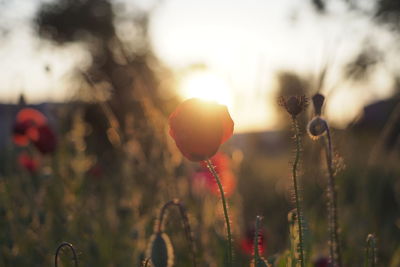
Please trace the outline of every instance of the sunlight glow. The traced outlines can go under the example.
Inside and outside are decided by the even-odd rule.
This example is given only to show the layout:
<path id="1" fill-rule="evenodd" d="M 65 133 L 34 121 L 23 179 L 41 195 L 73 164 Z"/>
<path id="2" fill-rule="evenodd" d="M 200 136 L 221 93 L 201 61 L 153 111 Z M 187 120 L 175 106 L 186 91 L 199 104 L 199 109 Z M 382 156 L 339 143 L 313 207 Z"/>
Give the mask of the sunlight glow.
<path id="1" fill-rule="evenodd" d="M 182 78 L 179 88 L 179 92 L 183 98 L 199 98 L 210 101 L 215 101 L 221 104 L 223 104 L 231 108 L 233 103 L 233 96 L 232 89 L 224 79 L 213 73 L 208 71 L 196 71 L 198 72 L 193 72 Z"/>

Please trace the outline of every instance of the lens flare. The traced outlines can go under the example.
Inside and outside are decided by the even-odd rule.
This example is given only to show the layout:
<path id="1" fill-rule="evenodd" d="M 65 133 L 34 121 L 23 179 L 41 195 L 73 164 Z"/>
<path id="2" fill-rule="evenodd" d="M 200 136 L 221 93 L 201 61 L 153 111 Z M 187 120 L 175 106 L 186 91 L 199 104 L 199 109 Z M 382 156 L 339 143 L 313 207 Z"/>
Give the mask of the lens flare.
<path id="1" fill-rule="evenodd" d="M 209 72 L 193 72 L 182 78 L 180 85 L 179 90 L 183 98 L 200 98 L 205 100 L 214 101 L 227 106 L 230 108 L 232 107 L 233 97 L 232 90 L 225 79 L 213 73 Z"/>

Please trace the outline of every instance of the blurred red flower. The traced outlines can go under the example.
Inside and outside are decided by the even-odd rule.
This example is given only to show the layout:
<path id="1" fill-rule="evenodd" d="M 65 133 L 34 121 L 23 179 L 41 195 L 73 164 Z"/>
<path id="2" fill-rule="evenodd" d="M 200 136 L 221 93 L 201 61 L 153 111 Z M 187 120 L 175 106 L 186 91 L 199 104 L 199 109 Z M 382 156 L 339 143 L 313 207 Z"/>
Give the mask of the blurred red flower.
<path id="1" fill-rule="evenodd" d="M 240 245 L 241 249 L 245 254 L 252 255 L 254 254 L 254 238 L 255 230 L 251 229 L 247 231 L 245 236 L 240 240 Z M 264 254 L 266 245 L 264 241 L 264 235 L 263 231 L 259 231 L 258 241 L 258 245 L 259 255 L 263 255 Z"/>
<path id="2" fill-rule="evenodd" d="M 226 106 L 218 104 L 215 102 L 207 102 L 196 98 L 192 98 L 181 103 L 169 117 L 170 134 L 175 141 L 178 148 L 185 157 L 192 161 L 200 161 L 205 160 L 213 156 L 217 151 L 220 145 L 226 141 L 232 136 L 234 125 Z"/>
<path id="3" fill-rule="evenodd" d="M 222 153 L 218 153 L 210 159 L 215 169 L 219 176 L 226 198 L 232 195 L 236 188 L 236 179 L 233 173 L 230 168 L 230 160 L 228 156 Z M 213 175 L 208 169 L 206 162 L 201 162 L 202 170 L 195 173 L 194 179 L 198 181 L 202 181 L 202 182 L 210 192 L 218 196 L 220 196 L 219 188 Z"/>
<path id="4" fill-rule="evenodd" d="M 48 125 L 43 125 L 37 128 L 38 132 L 38 139 L 36 140 L 32 140 L 32 141 L 34 145 L 42 154 L 46 154 L 54 152 L 57 144 L 57 140 L 55 135 L 51 128 L 50 129 Z"/>
<path id="5" fill-rule="evenodd" d="M 27 153 L 25 152 L 23 152 L 18 155 L 18 164 L 25 169 L 31 173 L 35 173 L 38 169 L 39 168 L 39 164 L 38 160 L 31 156 Z"/>
<path id="6" fill-rule="evenodd" d="M 16 121 L 13 128 L 13 140 L 15 144 L 21 146 L 25 146 L 32 142 L 39 151 L 44 154 L 50 153 L 54 151 L 57 143 L 56 137 L 54 133 L 48 125 L 46 117 L 40 112 L 34 109 L 30 108 L 25 108 L 18 112 L 16 117 Z"/>
<path id="7" fill-rule="evenodd" d="M 326 267 L 330 266 L 329 259 L 326 257 L 321 257 L 317 259 L 314 262 L 314 267 Z"/>
<path id="8" fill-rule="evenodd" d="M 47 120 L 45 116 L 39 111 L 35 109 L 31 108 L 24 108 L 18 112 L 16 119 L 17 122 L 30 121 L 34 122 L 34 124 L 39 125 L 43 125 L 47 123 Z"/>
<path id="9" fill-rule="evenodd" d="M 99 179 L 103 177 L 104 171 L 103 167 L 98 163 L 95 163 L 87 172 L 87 173 L 90 177 L 95 179 Z"/>
<path id="10" fill-rule="evenodd" d="M 34 109 L 30 108 L 24 108 L 18 112 L 15 123 L 13 129 L 13 140 L 16 145 L 21 146 L 25 146 L 29 144 L 30 140 L 35 140 L 39 138 L 38 134 L 37 127 L 43 125 L 47 123 L 45 116 L 40 112 Z"/>

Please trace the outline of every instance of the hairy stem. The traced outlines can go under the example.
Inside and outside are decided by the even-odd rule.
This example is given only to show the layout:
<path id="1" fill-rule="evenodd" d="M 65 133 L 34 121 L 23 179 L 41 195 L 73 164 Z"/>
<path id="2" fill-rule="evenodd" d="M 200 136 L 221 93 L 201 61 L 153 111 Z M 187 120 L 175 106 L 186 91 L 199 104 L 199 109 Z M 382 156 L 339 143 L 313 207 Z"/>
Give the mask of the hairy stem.
<path id="1" fill-rule="evenodd" d="M 300 201 L 301 201 L 299 194 L 299 187 L 297 178 L 297 170 L 300 158 L 301 148 L 300 132 L 299 128 L 298 123 L 294 115 L 292 118 L 292 122 L 295 134 L 295 138 L 296 150 L 295 159 L 293 165 L 292 172 L 293 182 L 294 188 L 296 209 L 298 216 L 298 221 L 297 219 L 298 224 L 299 234 L 299 261 L 301 267 L 305 267 L 304 246 L 304 239 L 303 218 L 303 214 Z"/>
<path id="2" fill-rule="evenodd" d="M 373 267 L 377 266 L 376 247 L 376 239 L 374 235 L 373 234 L 369 234 L 366 241 L 367 241 L 366 255 L 365 266 L 366 267 Z"/>
<path id="3" fill-rule="evenodd" d="M 333 267 L 342 267 L 342 261 L 340 244 L 339 233 L 338 217 L 337 198 L 337 193 L 334 176 L 333 157 L 333 152 L 332 145 L 331 136 L 328 124 L 325 121 L 325 125 L 327 130 L 326 140 L 327 138 L 326 147 L 326 158 L 328 173 L 328 214 L 330 238 L 330 245 L 329 243 L 330 251 L 330 259 Z"/>
<path id="4" fill-rule="evenodd" d="M 258 237 L 259 239 L 259 233 L 260 223 L 262 219 L 262 217 L 261 216 L 257 216 L 255 225 L 254 242 L 254 263 L 256 264 L 259 259 L 259 242 Z"/>
<path id="5" fill-rule="evenodd" d="M 76 253 L 74 248 L 72 244 L 65 242 L 63 242 L 57 247 L 55 255 L 55 267 L 58 267 L 58 257 L 60 250 L 64 247 L 69 247 L 73 254 L 73 258 L 75 265 L 75 267 L 78 267 L 78 261 Z"/>
<path id="6" fill-rule="evenodd" d="M 221 194 L 221 198 L 223 206 L 224 215 L 226 224 L 228 240 L 228 266 L 232 266 L 233 262 L 232 257 L 232 236 L 231 232 L 230 223 L 227 206 L 227 203 L 225 197 L 224 192 L 219 176 L 209 158 L 206 162 L 207 166 L 214 177 L 216 181 L 219 188 Z"/>

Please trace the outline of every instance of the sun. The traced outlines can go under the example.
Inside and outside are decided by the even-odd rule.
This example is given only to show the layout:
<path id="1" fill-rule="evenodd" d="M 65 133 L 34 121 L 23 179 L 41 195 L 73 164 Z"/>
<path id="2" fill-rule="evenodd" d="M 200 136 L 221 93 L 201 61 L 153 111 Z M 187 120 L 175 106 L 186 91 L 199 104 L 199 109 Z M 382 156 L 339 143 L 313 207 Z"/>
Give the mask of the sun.
<path id="1" fill-rule="evenodd" d="M 232 107 L 233 99 L 233 95 L 231 87 L 228 84 L 226 80 L 219 76 L 211 72 L 207 71 L 196 71 L 198 72 L 193 72 L 183 77 L 180 83 L 179 92 L 183 98 L 199 98 L 210 101 L 215 101 L 219 103 L 219 104 L 223 104 L 229 107 Z"/>

